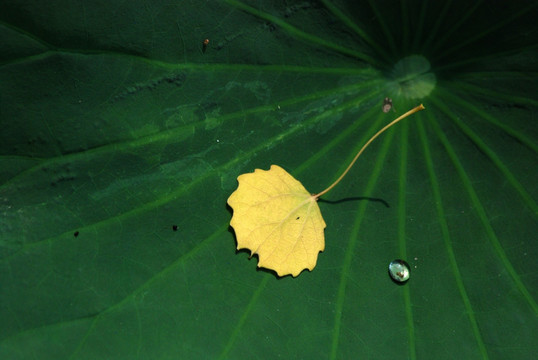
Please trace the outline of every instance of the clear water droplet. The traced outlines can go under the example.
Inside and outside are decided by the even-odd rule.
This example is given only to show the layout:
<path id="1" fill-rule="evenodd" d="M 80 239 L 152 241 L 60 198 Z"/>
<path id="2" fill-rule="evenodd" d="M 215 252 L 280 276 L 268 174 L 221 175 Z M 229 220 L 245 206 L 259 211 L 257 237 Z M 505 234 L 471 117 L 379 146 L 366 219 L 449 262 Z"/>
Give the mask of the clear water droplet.
<path id="1" fill-rule="evenodd" d="M 390 277 L 397 283 L 401 284 L 406 282 L 410 276 L 410 268 L 408 263 L 401 259 L 397 259 L 392 261 L 389 265 L 388 269 Z"/>

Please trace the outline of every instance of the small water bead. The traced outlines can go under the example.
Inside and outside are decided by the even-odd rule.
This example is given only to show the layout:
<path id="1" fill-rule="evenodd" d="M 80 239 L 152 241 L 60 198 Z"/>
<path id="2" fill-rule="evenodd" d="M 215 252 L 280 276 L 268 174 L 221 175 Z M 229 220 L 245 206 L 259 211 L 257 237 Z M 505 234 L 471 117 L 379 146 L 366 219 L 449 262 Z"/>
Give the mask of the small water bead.
<path id="1" fill-rule="evenodd" d="M 401 284 L 406 282 L 410 276 L 410 268 L 408 263 L 401 259 L 397 259 L 392 261 L 389 265 L 388 270 L 389 270 L 389 274 L 394 281 Z"/>

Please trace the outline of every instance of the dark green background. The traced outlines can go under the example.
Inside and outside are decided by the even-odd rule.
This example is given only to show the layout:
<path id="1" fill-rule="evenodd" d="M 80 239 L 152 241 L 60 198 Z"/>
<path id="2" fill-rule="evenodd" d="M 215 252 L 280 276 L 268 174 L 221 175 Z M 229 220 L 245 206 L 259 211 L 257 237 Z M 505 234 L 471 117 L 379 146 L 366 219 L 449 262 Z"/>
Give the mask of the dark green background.
<path id="1" fill-rule="evenodd" d="M 3 1 L 0 7 L 0 359 L 528 359 L 538 354 L 538 275 L 536 261 L 538 257 L 538 131 L 537 6 L 535 1 L 262 1 L 244 0 L 198 1 Z M 237 187 L 236 176 L 277 163 L 301 181 L 310 192 L 318 192 L 333 182 L 369 136 L 395 117 L 422 102 L 427 109 L 403 121 L 371 145 L 343 182 L 319 202 L 326 225 L 326 247 L 313 271 L 279 279 L 273 273 L 257 269 L 247 252 L 236 252 L 226 200 Z M 433 92 L 420 100 L 386 89 L 394 64 L 413 53 L 427 58 L 438 81 Z M 387 273 L 388 263 L 397 257 L 408 260 L 413 274 L 405 286 L 394 285 Z M 383 97 L 393 97 L 396 112 L 381 112 Z M 204 38 L 211 40 L 204 54 L 201 44 Z"/>

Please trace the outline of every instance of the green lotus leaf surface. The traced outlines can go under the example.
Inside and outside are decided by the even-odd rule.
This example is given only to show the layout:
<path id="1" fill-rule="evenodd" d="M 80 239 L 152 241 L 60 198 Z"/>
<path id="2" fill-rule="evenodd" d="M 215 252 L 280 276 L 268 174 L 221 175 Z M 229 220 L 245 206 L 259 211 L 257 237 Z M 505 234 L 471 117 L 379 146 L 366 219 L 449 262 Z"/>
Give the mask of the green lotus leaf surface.
<path id="1" fill-rule="evenodd" d="M 0 359 L 532 359 L 538 352 L 538 271 L 538 130 L 537 3 L 532 1 L 362 1 L 342 0 L 294 1 L 223 0 L 197 1 L 6 1 L 0 3 Z M 326 246 L 313 271 L 280 278 L 270 271 L 258 270 L 247 252 L 237 252 L 226 200 L 237 186 L 237 175 L 278 164 L 314 193 L 323 190 L 337 178 L 367 139 L 397 116 L 423 102 L 426 109 L 400 122 L 372 143 L 343 181 L 318 201 L 326 224 Z M 390 278 L 387 266 L 398 258 L 409 264 L 409 281 L 399 285 Z M 384 113 L 384 98 L 392 99 L 392 108 Z"/>

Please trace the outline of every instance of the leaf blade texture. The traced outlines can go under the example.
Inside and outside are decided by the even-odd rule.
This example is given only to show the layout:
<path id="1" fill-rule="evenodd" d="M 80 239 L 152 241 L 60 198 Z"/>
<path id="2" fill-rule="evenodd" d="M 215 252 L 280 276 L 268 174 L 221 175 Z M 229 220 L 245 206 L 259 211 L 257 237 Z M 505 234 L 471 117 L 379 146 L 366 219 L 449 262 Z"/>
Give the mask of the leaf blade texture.
<path id="1" fill-rule="evenodd" d="M 296 277 L 305 269 L 312 271 L 316 265 L 318 254 L 325 249 L 324 232 L 326 225 L 323 219 L 317 202 L 298 180 L 294 178 L 278 165 L 272 165 L 269 171 L 257 169 L 252 173 L 240 175 L 238 179 L 239 185 L 236 191 L 229 196 L 228 203 L 234 212 L 230 224 L 234 229 L 237 240 L 237 249 L 249 249 L 252 255 L 257 254 L 259 259 L 258 266 L 273 270 L 280 276 L 291 275 Z"/>

